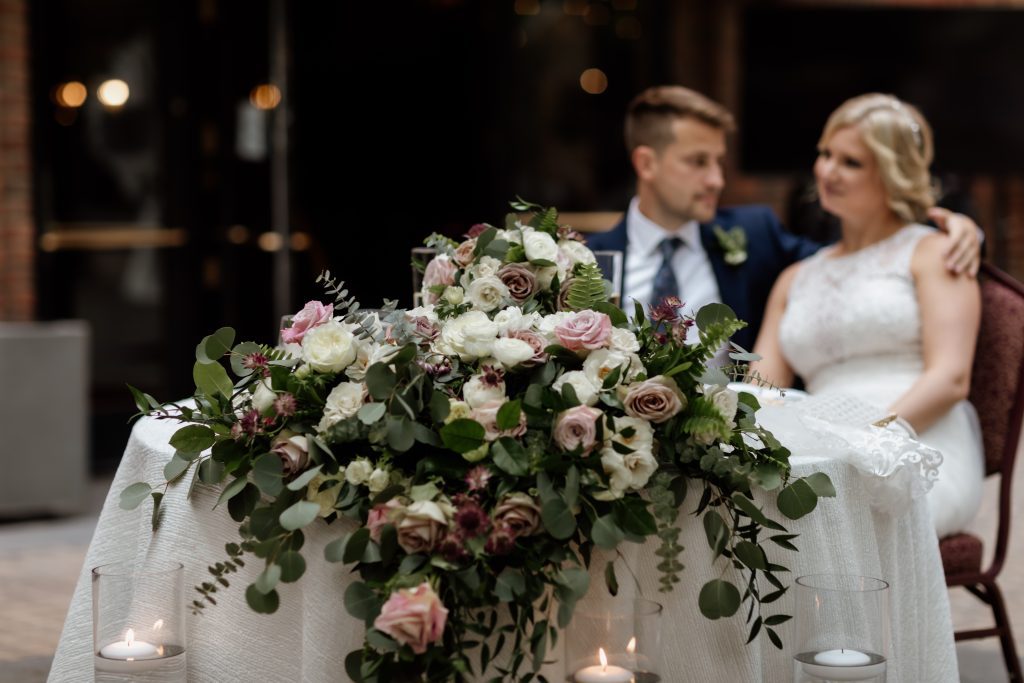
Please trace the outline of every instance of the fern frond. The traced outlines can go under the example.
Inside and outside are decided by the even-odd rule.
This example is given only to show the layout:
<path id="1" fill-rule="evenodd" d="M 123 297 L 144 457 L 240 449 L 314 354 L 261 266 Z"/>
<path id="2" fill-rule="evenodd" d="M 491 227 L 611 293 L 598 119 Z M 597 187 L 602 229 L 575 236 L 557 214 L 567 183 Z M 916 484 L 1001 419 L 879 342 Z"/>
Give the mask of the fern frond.
<path id="1" fill-rule="evenodd" d="M 579 311 L 591 308 L 600 303 L 606 301 L 605 288 L 602 272 L 596 264 L 581 264 L 577 266 L 575 275 L 570 281 L 567 303 L 571 310 Z"/>
<path id="2" fill-rule="evenodd" d="M 539 231 L 548 233 L 553 236 L 557 236 L 558 228 L 557 218 L 558 216 L 556 208 L 547 208 L 536 213 L 530 222 L 531 226 Z"/>

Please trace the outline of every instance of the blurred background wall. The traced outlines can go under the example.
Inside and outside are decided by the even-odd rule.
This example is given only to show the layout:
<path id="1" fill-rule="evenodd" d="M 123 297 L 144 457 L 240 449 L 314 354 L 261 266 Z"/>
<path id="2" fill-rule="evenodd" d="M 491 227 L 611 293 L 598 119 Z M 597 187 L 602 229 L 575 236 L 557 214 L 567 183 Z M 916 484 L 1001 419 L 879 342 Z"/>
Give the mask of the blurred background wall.
<path id="1" fill-rule="evenodd" d="M 456 236 L 478 221 L 499 222 L 515 195 L 570 211 L 623 211 L 632 193 L 631 172 L 620 134 L 628 100 L 650 84 L 677 83 L 698 89 L 733 108 L 741 127 L 731 142 L 725 203 L 769 202 L 794 231 L 818 234 L 822 219 L 807 191 L 817 138 L 828 113 L 849 96 L 880 89 L 919 105 L 934 125 L 945 204 L 972 214 L 986 230 L 988 257 L 1024 279 L 1024 79 L 1024 2 L 677 0 L 446 0 L 290 2 L 283 0 L 0 0 L 0 320 L 84 319 L 91 325 L 89 452 L 94 472 L 114 467 L 126 442 L 133 407 L 125 382 L 166 400 L 190 394 L 194 343 L 220 325 L 234 326 L 242 337 L 272 342 L 279 318 L 318 293 L 314 276 L 328 266 L 370 307 L 386 296 L 409 302 L 408 251 L 435 229 Z"/>

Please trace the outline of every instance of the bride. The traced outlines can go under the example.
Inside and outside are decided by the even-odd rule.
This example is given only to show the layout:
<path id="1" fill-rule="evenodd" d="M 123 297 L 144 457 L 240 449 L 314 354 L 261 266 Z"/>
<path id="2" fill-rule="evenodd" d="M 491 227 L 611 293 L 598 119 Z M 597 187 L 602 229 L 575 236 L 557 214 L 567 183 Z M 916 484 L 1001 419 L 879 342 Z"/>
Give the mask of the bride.
<path id="1" fill-rule="evenodd" d="M 842 235 L 839 243 L 785 270 L 772 290 L 755 351 L 762 359 L 753 368 L 776 386 L 789 386 L 798 374 L 812 395 L 842 394 L 880 407 L 905 419 L 918 433 L 920 440 L 944 454 L 937 480 L 927 496 L 939 538 L 963 529 L 975 514 L 980 500 L 984 466 L 976 414 L 966 399 L 980 315 L 979 287 L 974 279 L 952 275 L 941 265 L 942 236 L 919 223 L 935 200 L 928 168 L 934 153 L 929 125 L 917 109 L 889 95 L 869 94 L 848 100 L 829 117 L 820 140 L 814 171 L 822 208 L 840 218 Z"/>

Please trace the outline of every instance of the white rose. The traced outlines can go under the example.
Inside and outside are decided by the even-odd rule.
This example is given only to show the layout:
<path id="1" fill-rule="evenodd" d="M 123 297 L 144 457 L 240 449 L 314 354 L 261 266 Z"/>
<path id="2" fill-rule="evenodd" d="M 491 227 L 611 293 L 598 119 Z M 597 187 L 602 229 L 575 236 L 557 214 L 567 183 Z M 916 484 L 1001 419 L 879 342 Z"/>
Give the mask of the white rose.
<path id="1" fill-rule="evenodd" d="M 499 330 L 499 334 L 505 334 L 511 329 L 522 329 L 520 326 L 522 322 L 523 314 L 522 310 L 518 307 L 514 306 L 509 306 L 496 314 L 493 320 L 498 326 Z"/>
<path id="2" fill-rule="evenodd" d="M 374 469 L 373 465 L 365 458 L 359 458 L 348 465 L 345 472 L 345 479 L 352 485 L 360 485 L 367 481 Z"/>
<path id="3" fill-rule="evenodd" d="M 598 349 L 591 352 L 583 364 L 583 372 L 591 383 L 596 387 L 603 387 L 605 379 L 617 368 L 621 368 L 620 375 L 617 384 L 622 384 L 630 371 L 630 355 L 623 352 L 606 349 Z"/>
<path id="4" fill-rule="evenodd" d="M 442 295 L 445 301 L 452 305 L 458 305 L 462 303 L 464 299 L 464 291 L 462 287 L 454 286 L 447 286 Z M 437 321 L 436 315 L 433 322 Z"/>
<path id="5" fill-rule="evenodd" d="M 492 352 L 497 360 L 507 368 L 511 368 L 533 358 L 534 354 L 533 347 L 525 341 L 513 338 L 504 337 L 498 339 L 494 344 Z"/>
<path id="6" fill-rule="evenodd" d="M 478 262 L 468 268 L 467 273 L 471 279 L 482 278 L 496 276 L 502 265 L 499 259 L 489 256 L 482 256 Z M 462 284 L 465 288 L 465 283 Z"/>
<path id="7" fill-rule="evenodd" d="M 364 388 L 362 384 L 350 382 L 342 382 L 331 391 L 325 400 L 324 413 L 317 429 L 322 433 L 338 422 L 356 414 L 364 402 Z"/>
<path id="8" fill-rule="evenodd" d="M 705 397 L 713 403 L 726 422 L 732 428 L 736 425 L 733 421 L 738 407 L 738 394 L 734 391 L 725 386 L 712 385 L 714 386 L 705 386 Z"/>
<path id="9" fill-rule="evenodd" d="M 592 406 L 596 404 L 598 400 L 599 388 L 592 383 L 582 371 L 571 371 L 563 374 L 552 384 L 552 388 L 556 391 L 561 392 L 562 387 L 567 383 L 572 385 L 575 391 L 577 397 L 582 404 Z"/>
<path id="10" fill-rule="evenodd" d="M 634 333 L 628 329 L 618 328 L 613 328 L 611 334 L 609 347 L 613 350 L 631 353 L 639 351 L 640 347 L 639 343 Z"/>
<path id="11" fill-rule="evenodd" d="M 498 278 L 494 276 L 486 276 L 473 280 L 465 292 L 469 301 L 474 308 L 481 311 L 490 312 L 506 303 L 510 296 L 507 286 Z"/>
<path id="12" fill-rule="evenodd" d="M 561 311 L 543 317 L 537 323 L 537 328 L 540 333 L 544 335 L 547 340 L 550 344 L 560 343 L 557 336 L 554 331 L 556 327 L 566 320 L 576 315 L 576 312 L 565 311 Z"/>
<path id="13" fill-rule="evenodd" d="M 458 355 L 463 361 L 470 361 L 489 354 L 498 333 L 498 326 L 481 311 L 470 311 L 453 319 L 446 321 L 442 327 L 437 347 L 438 351 L 446 355 Z"/>
<path id="14" fill-rule="evenodd" d="M 531 261 L 540 260 L 544 260 L 556 263 L 558 256 L 558 246 L 555 241 L 549 234 L 528 228 L 523 230 L 523 245 L 527 259 Z"/>
<path id="15" fill-rule="evenodd" d="M 573 266 L 580 263 L 587 264 L 592 264 L 596 263 L 596 258 L 594 254 L 584 243 L 573 240 L 562 240 L 557 243 L 559 248 L 571 262 Z"/>
<path id="16" fill-rule="evenodd" d="M 543 267 L 532 267 L 538 284 L 539 289 L 544 290 L 550 289 L 555 275 L 559 274 L 559 270 L 557 266 L 547 266 Z"/>
<path id="17" fill-rule="evenodd" d="M 375 468 L 368 478 L 367 483 L 370 493 L 375 495 L 386 489 L 390 482 L 390 477 L 387 472 L 378 468 Z"/>
<path id="18" fill-rule="evenodd" d="M 336 321 L 329 321 L 307 332 L 302 340 L 303 358 L 316 372 L 339 372 L 352 363 L 356 355 L 356 338 L 346 326 Z"/>
<path id="19" fill-rule="evenodd" d="M 272 390 L 269 378 L 266 378 L 257 383 L 252 398 L 253 407 L 262 414 L 269 410 L 276 399 L 276 393 Z"/>
<path id="20" fill-rule="evenodd" d="M 465 401 L 472 408 L 476 408 L 485 404 L 491 401 L 497 401 L 504 402 L 506 398 L 505 393 L 505 385 L 503 381 L 497 386 L 489 386 L 484 383 L 482 376 L 477 375 L 470 378 L 464 385 L 462 390 Z"/>

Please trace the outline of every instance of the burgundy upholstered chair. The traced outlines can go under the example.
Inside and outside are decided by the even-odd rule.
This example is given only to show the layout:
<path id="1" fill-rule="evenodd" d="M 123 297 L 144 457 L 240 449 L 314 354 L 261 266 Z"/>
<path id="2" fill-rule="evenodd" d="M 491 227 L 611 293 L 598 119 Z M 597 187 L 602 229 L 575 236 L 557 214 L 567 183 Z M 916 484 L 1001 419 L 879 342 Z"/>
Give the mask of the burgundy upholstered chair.
<path id="1" fill-rule="evenodd" d="M 982 570 L 982 540 L 972 534 L 962 533 L 940 539 L 940 549 L 948 586 L 962 586 L 992 608 L 996 627 L 956 632 L 956 641 L 995 636 L 1000 638 L 1006 666 L 1011 683 L 1024 683 L 1024 679 L 1002 594 L 996 582 L 1006 556 L 1011 518 L 1011 489 L 1014 464 L 1024 410 L 1024 285 L 992 266 L 984 263 L 979 279 L 982 298 L 982 314 L 969 398 L 977 410 L 982 429 L 987 476 L 1000 475 L 998 532 L 993 560 L 986 569 Z"/>

